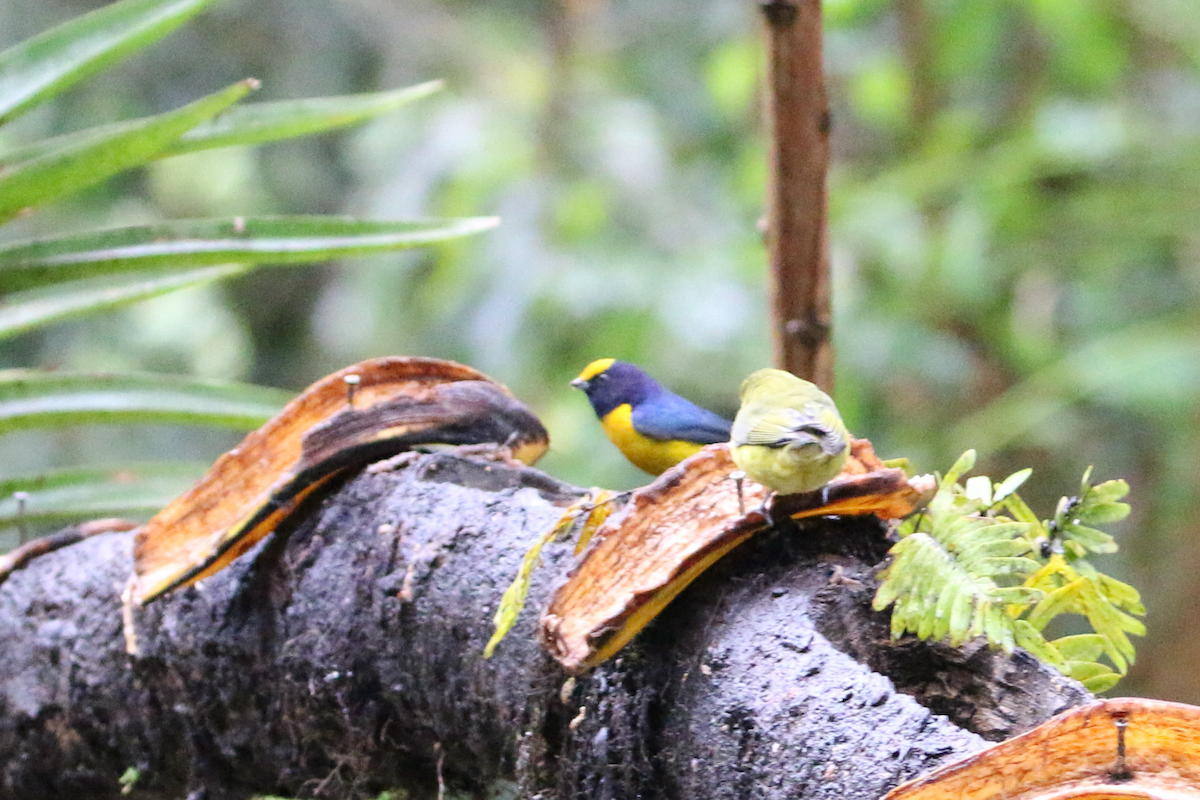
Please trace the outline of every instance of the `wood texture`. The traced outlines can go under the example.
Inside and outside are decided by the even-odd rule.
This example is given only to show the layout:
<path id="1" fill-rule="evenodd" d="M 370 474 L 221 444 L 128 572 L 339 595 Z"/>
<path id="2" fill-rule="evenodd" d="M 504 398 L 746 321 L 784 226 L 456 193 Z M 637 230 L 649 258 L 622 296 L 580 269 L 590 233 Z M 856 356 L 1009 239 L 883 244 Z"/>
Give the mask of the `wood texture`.
<path id="1" fill-rule="evenodd" d="M 901 786 L 887 794 L 887 800 L 1056 800 L 1068 798 L 1145 798 L 1149 800 L 1180 800 L 1200 798 L 1200 707 L 1139 698 L 1115 698 L 1073 709 L 1022 735 L 996 745 Z"/>
<path id="2" fill-rule="evenodd" d="M 138 533 L 135 551 L 136 580 L 132 598 L 143 604 L 173 589 L 210 576 L 247 551 L 345 470 L 424 444 L 492 444 L 509 447 L 516 458 L 533 464 L 548 448 L 548 437 L 540 422 L 503 387 L 472 368 L 439 359 L 393 357 L 370 360 L 343 369 L 313 384 L 259 429 L 249 434 L 238 446 L 218 459 L 198 483 L 153 517 Z"/>
<path id="3" fill-rule="evenodd" d="M 114 518 L 106 518 L 83 522 L 70 526 L 50 535 L 25 543 L 0 557 L 0 585 L 4 582 L 13 571 L 24 568 L 29 562 L 38 557 L 70 545 L 75 544 L 90 536 L 108 532 L 132 530 L 137 527 L 137 523 L 129 520 Z"/>
<path id="4" fill-rule="evenodd" d="M 612 657 L 692 581 L 724 555 L 772 523 L 762 507 L 766 492 L 761 485 L 745 479 L 740 494 L 731 474 L 736 471 L 727 444 L 710 445 L 657 478 L 652 484 L 633 493 L 626 506 L 597 529 L 579 562 L 553 596 L 542 621 L 542 642 L 569 673 L 580 673 Z M 887 519 L 907 516 L 921 500 L 928 481 L 909 482 L 901 470 L 884 470 L 866 441 L 856 439 L 846 471 L 823 491 L 775 498 L 770 514 L 797 519 L 818 515 L 871 514 Z"/>
<path id="5" fill-rule="evenodd" d="M 769 178 L 766 240 L 768 248 L 774 355 L 775 365 L 831 391 L 833 379 L 832 325 L 827 224 L 827 176 L 829 161 L 830 111 L 824 83 L 821 0 L 763 0 L 760 4 L 763 14 L 768 55 L 766 119 L 769 136 Z"/>

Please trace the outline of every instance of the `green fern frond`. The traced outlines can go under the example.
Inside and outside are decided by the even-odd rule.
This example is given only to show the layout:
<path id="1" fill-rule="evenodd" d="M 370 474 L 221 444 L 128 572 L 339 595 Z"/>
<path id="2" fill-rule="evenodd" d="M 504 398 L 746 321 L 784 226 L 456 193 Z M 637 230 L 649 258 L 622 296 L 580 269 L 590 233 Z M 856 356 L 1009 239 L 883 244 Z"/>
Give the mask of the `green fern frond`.
<path id="1" fill-rule="evenodd" d="M 1060 500 L 1053 519 L 1046 523 L 1047 532 L 1051 541 L 1060 546 L 1063 552 L 1073 559 L 1082 559 L 1089 553 L 1105 554 L 1116 552 L 1118 547 L 1113 537 L 1091 526 L 1119 521 L 1130 514 L 1130 505 L 1119 501 L 1130 492 L 1127 482 L 1120 480 L 1111 480 L 1094 486 L 1090 484 L 1090 466 L 1082 478 L 1079 494 L 1073 497 L 1065 497 Z"/>
<path id="2" fill-rule="evenodd" d="M 1080 561 L 1070 566 L 1062 556 L 1054 555 L 1042 569 L 1030 576 L 1026 585 L 1046 591 L 1046 596 L 1028 615 L 1029 623 L 1042 631 L 1050 621 L 1061 614 L 1077 614 L 1085 617 L 1103 643 L 1102 650 L 1122 674 L 1134 660 L 1135 650 L 1127 634 L 1145 635 L 1144 624 L 1132 615 L 1145 613 L 1135 588 L 1098 572 L 1092 565 Z"/>
<path id="3" fill-rule="evenodd" d="M 892 618 L 893 637 L 910 631 L 925 639 L 948 639 L 954 647 L 985 632 L 996 637 L 996 643 L 1011 651 L 1014 638 L 1011 619 L 1003 611 L 1012 602 L 1023 602 L 1039 591 L 1021 586 L 1001 588 L 991 576 L 1005 574 L 1010 566 L 1005 558 L 985 557 L 980 553 L 994 551 L 1009 552 L 1013 542 L 990 539 L 998 533 L 992 529 L 1000 527 L 984 519 L 961 518 L 941 532 L 944 538 L 934 533 L 918 532 L 902 539 L 892 550 L 893 562 L 881 573 L 882 583 L 874 601 L 877 611 L 895 603 Z"/>
<path id="4" fill-rule="evenodd" d="M 891 631 L 894 638 L 910 632 L 923 639 L 944 640 L 955 646 L 980 635 L 1008 653 L 1019 646 L 1096 692 L 1111 688 L 1127 670 L 1136 653 L 1128 636 L 1144 634 L 1144 624 L 1136 617 L 1146 613 L 1136 589 L 1100 572 L 1084 558 L 1089 554 L 1115 552 L 1118 546 L 1112 536 L 1091 526 L 1124 519 L 1130 508 L 1120 500 L 1130 491 L 1126 482 L 1117 480 L 1091 485 L 1090 469 L 1084 474 L 1078 495 L 1061 499 L 1052 520 L 1041 521 L 1016 492 L 1032 474 L 1026 468 L 997 483 L 982 475 L 960 480 L 974 466 L 975 452 L 966 451 L 939 482 L 938 490 L 924 511 L 904 521 L 897 530 L 900 539 L 891 551 L 892 562 L 880 573 L 881 583 L 873 604 L 877 610 L 892 607 Z M 1042 632 L 1051 621 L 1065 613 L 1085 617 L 1094 632 L 1047 641 Z"/>

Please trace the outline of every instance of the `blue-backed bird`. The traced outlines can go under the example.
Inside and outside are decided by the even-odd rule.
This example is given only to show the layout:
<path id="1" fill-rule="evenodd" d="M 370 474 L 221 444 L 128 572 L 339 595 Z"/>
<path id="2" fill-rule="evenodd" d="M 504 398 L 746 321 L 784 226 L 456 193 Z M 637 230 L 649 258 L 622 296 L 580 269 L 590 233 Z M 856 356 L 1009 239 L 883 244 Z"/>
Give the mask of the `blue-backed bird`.
<path id="1" fill-rule="evenodd" d="M 839 473 L 847 460 L 850 436 L 832 399 L 812 383 L 779 369 L 761 369 L 747 377 L 741 387 L 741 406 L 735 418 L 731 436 L 731 455 L 735 463 L 747 476 L 776 493 L 785 495 L 814 491 L 822 488 Z"/>
<path id="2" fill-rule="evenodd" d="M 571 384 L 585 392 L 608 437 L 631 463 L 650 474 L 657 475 L 697 452 L 705 445 L 729 441 L 731 423 L 718 415 L 700 407 L 666 389 L 636 366 L 606 357 L 589 364 Z"/>

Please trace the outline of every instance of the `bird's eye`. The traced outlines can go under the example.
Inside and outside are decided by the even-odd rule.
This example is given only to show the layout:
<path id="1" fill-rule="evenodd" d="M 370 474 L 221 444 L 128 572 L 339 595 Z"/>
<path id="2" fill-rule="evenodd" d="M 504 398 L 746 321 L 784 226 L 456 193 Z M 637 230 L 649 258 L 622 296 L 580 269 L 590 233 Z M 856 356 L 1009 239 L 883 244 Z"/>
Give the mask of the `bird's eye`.
<path id="1" fill-rule="evenodd" d="M 602 381 L 607 380 L 608 376 L 607 373 L 600 373 L 592 380 L 597 381 Z"/>

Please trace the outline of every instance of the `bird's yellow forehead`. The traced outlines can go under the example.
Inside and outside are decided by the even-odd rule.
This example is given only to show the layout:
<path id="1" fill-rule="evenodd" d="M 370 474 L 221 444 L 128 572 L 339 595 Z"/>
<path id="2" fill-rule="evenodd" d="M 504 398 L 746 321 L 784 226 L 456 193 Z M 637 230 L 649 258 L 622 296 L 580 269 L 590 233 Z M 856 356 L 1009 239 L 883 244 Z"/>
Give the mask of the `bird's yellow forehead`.
<path id="1" fill-rule="evenodd" d="M 595 360 L 584 368 L 577 378 L 577 380 L 588 381 L 611 367 L 615 360 L 614 358 L 605 358 L 603 359 Z"/>

